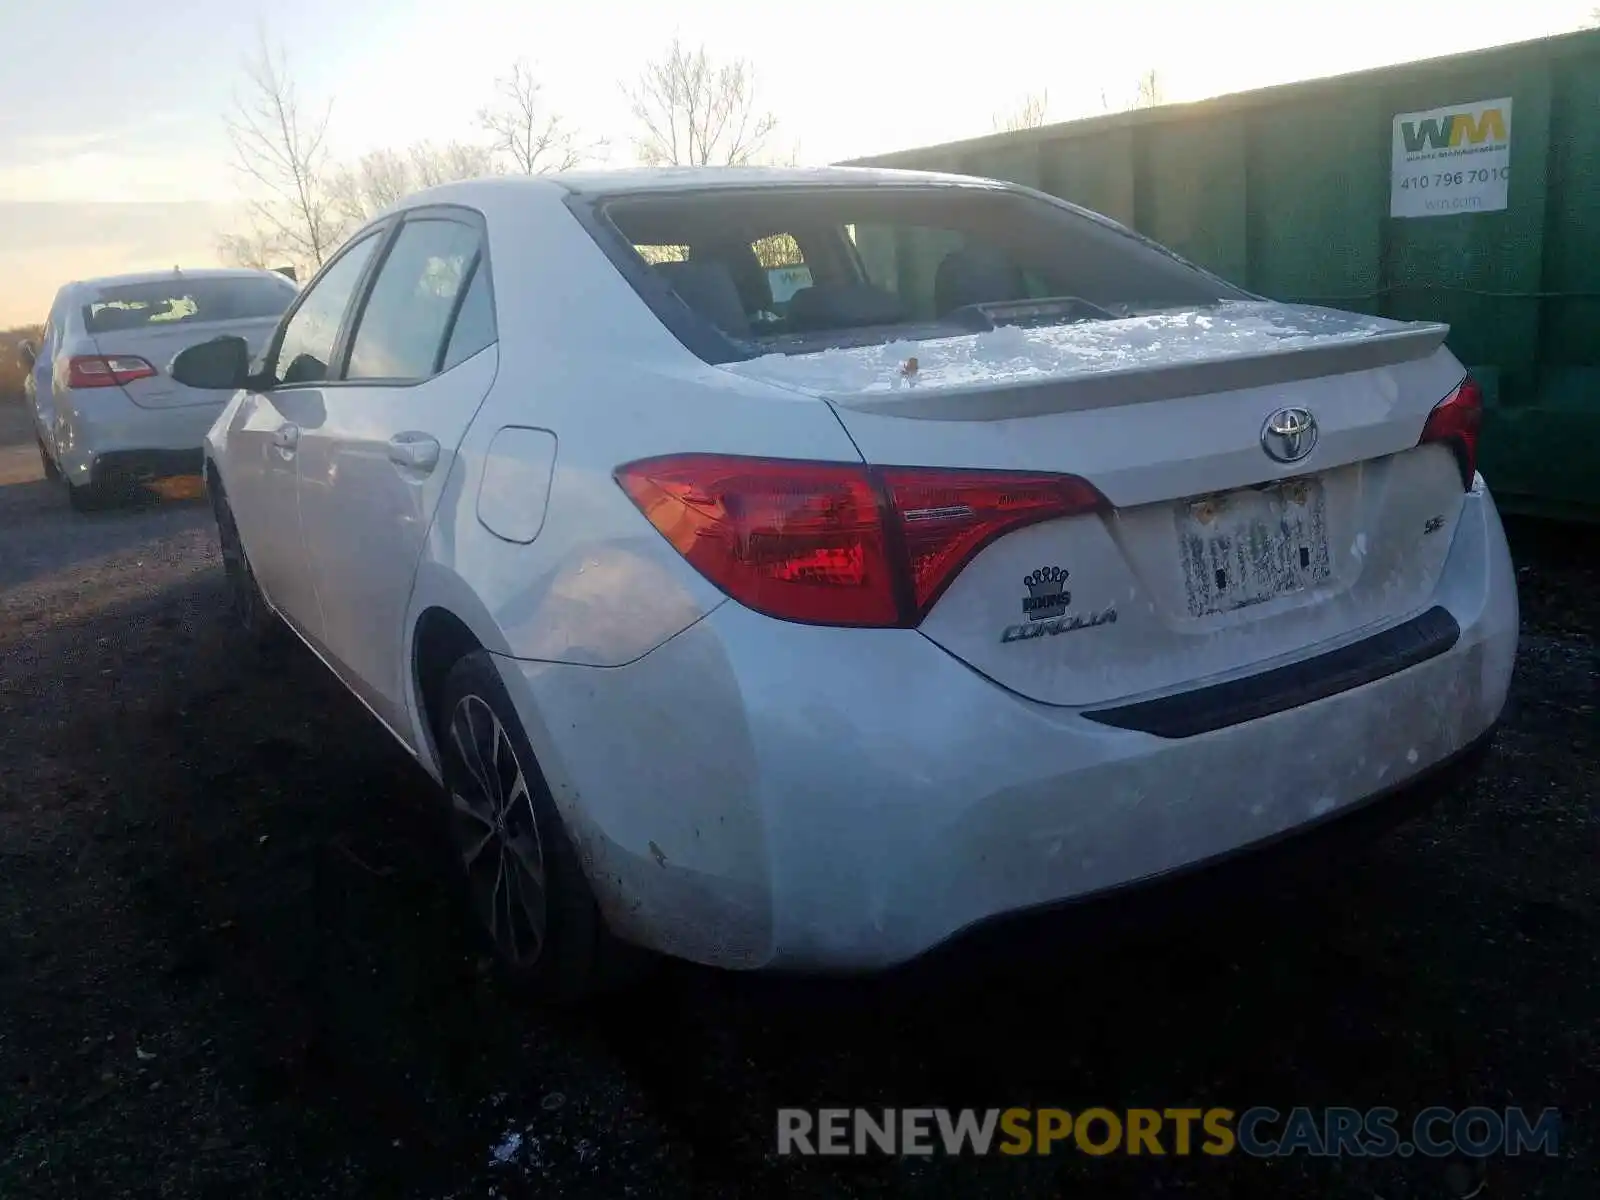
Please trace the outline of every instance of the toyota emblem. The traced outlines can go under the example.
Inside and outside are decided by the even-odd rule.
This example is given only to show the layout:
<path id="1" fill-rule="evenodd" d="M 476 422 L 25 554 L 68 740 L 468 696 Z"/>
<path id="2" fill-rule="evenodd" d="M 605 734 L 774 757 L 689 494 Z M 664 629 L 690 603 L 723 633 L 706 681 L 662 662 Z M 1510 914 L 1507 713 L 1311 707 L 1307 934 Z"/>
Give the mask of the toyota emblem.
<path id="1" fill-rule="evenodd" d="M 1260 440 L 1264 452 L 1275 461 L 1282 463 L 1294 463 L 1306 458 L 1312 451 L 1318 439 L 1318 427 L 1315 419 L 1308 409 L 1296 407 L 1285 407 L 1272 412 L 1263 424 Z"/>

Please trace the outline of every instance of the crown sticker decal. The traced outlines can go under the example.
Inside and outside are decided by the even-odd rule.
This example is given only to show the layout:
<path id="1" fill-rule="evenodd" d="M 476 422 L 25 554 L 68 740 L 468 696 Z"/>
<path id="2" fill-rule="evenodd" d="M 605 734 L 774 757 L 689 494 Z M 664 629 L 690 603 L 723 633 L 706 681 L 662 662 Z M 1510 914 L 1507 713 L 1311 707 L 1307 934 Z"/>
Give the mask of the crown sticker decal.
<path id="1" fill-rule="evenodd" d="M 1058 566 L 1037 568 L 1023 579 L 1029 594 L 1022 599 L 1022 610 L 1031 622 L 1061 616 L 1071 602 L 1071 593 L 1064 588 L 1070 572 Z"/>

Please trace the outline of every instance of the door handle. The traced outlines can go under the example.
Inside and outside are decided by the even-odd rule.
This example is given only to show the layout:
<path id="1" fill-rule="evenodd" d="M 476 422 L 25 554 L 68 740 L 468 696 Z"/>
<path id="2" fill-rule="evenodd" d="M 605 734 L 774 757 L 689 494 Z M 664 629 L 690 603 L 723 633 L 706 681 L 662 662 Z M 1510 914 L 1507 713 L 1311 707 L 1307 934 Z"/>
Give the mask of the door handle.
<path id="1" fill-rule="evenodd" d="M 298 426 L 291 423 L 280 426 L 272 435 L 272 445 L 281 450 L 293 450 L 297 446 L 301 431 Z"/>
<path id="2" fill-rule="evenodd" d="M 431 472 L 438 463 L 440 455 L 440 444 L 435 438 L 424 433 L 414 432 L 405 432 L 396 435 L 388 441 L 388 457 L 393 463 L 425 474 Z"/>

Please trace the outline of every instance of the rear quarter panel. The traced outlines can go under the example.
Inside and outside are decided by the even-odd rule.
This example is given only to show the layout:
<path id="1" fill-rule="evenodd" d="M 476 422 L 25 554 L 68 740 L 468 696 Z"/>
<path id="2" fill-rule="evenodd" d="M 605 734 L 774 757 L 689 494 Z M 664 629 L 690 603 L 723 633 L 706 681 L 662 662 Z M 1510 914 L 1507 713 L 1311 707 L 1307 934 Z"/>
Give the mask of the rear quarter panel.
<path id="1" fill-rule="evenodd" d="M 737 380 L 695 359 L 657 320 L 556 197 L 531 205 L 520 190 L 517 203 L 483 205 L 489 232 L 501 365 L 494 386 L 463 440 L 418 567 L 408 625 L 412 632 L 428 607 L 443 607 L 467 624 L 490 651 L 520 659 L 605 668 L 631 663 L 702 618 L 726 597 L 686 563 L 630 502 L 612 476 L 617 467 L 640 458 L 693 451 L 859 461 L 853 445 L 825 403 L 765 385 Z M 525 479 L 527 506 L 546 509 L 529 542 L 497 536 L 481 519 L 480 498 L 491 445 L 506 427 L 543 431 L 556 449 L 508 466 Z M 503 508 L 518 501 L 500 477 L 495 502 Z M 544 438 L 529 438 L 526 446 L 548 445 Z"/>

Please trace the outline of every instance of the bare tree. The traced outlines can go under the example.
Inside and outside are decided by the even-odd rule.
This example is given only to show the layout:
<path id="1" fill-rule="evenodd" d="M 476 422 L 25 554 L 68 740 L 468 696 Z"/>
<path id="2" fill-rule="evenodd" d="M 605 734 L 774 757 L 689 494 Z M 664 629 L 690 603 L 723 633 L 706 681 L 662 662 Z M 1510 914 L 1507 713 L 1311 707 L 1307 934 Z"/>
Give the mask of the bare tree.
<path id="1" fill-rule="evenodd" d="M 378 213 L 390 207 L 415 190 L 410 165 L 402 154 L 386 148 L 367 153 L 354 163 L 339 166 L 330 172 L 327 191 L 335 215 L 345 229 L 363 224 Z"/>
<path id="2" fill-rule="evenodd" d="M 1165 96 L 1158 72 L 1153 68 L 1141 74 L 1137 83 L 1134 97 L 1128 107 L 1132 109 L 1152 108 L 1165 103 Z"/>
<path id="3" fill-rule="evenodd" d="M 408 152 L 417 187 L 421 188 L 497 174 L 499 169 L 494 159 L 492 148 L 478 144 L 452 141 L 438 147 L 427 141 L 414 144 Z"/>
<path id="4" fill-rule="evenodd" d="M 526 59 L 513 64 L 509 75 L 496 79 L 496 102 L 479 110 L 477 123 L 493 137 L 493 149 L 507 158 L 514 172 L 531 175 L 572 169 L 588 157 L 605 149 L 603 141 L 585 143 L 559 113 L 547 108 L 541 95 L 542 89 Z"/>
<path id="5" fill-rule="evenodd" d="M 1027 93 L 1017 108 L 1007 113 L 997 113 L 991 120 L 996 131 L 1010 132 L 1041 127 L 1047 122 L 1048 96 L 1046 89 L 1035 93 Z"/>
<path id="6" fill-rule="evenodd" d="M 635 139 L 636 153 L 645 165 L 745 165 L 757 160 L 778 124 L 775 115 L 758 107 L 754 68 L 742 58 L 719 64 L 712 61 L 703 46 L 690 50 L 675 38 L 664 57 L 647 64 L 634 88 L 624 87 L 632 113 L 643 129 Z"/>
<path id="7" fill-rule="evenodd" d="M 1134 111 L 1139 109 L 1157 107 L 1167 102 L 1158 70 L 1152 68 L 1141 74 L 1136 83 L 1133 95 L 1122 107 L 1124 111 Z M 1102 111 L 1109 113 L 1114 110 L 1106 90 L 1102 87 L 1100 97 Z"/>
<path id="8" fill-rule="evenodd" d="M 328 154 L 325 142 L 331 103 L 315 113 L 303 110 L 283 53 L 273 54 L 262 33 L 256 53 L 245 62 L 246 94 L 236 97 L 233 112 L 227 117 L 227 128 L 234 147 L 236 168 L 259 186 L 263 194 L 249 201 L 254 235 L 270 241 L 297 260 L 318 267 L 337 243 L 338 223 L 332 213 L 325 180 Z"/>
<path id="9" fill-rule="evenodd" d="M 424 140 L 402 151 L 385 148 L 369 152 L 353 163 L 340 166 L 329 172 L 327 192 L 334 214 L 344 230 L 361 225 L 416 191 L 444 183 L 497 173 L 489 147 L 453 141 L 438 147 Z"/>
<path id="10" fill-rule="evenodd" d="M 217 253 L 222 262 L 228 265 L 261 269 L 273 269 L 273 264 L 280 262 L 286 257 L 273 242 L 270 237 L 258 231 L 223 234 L 218 240 Z"/>

